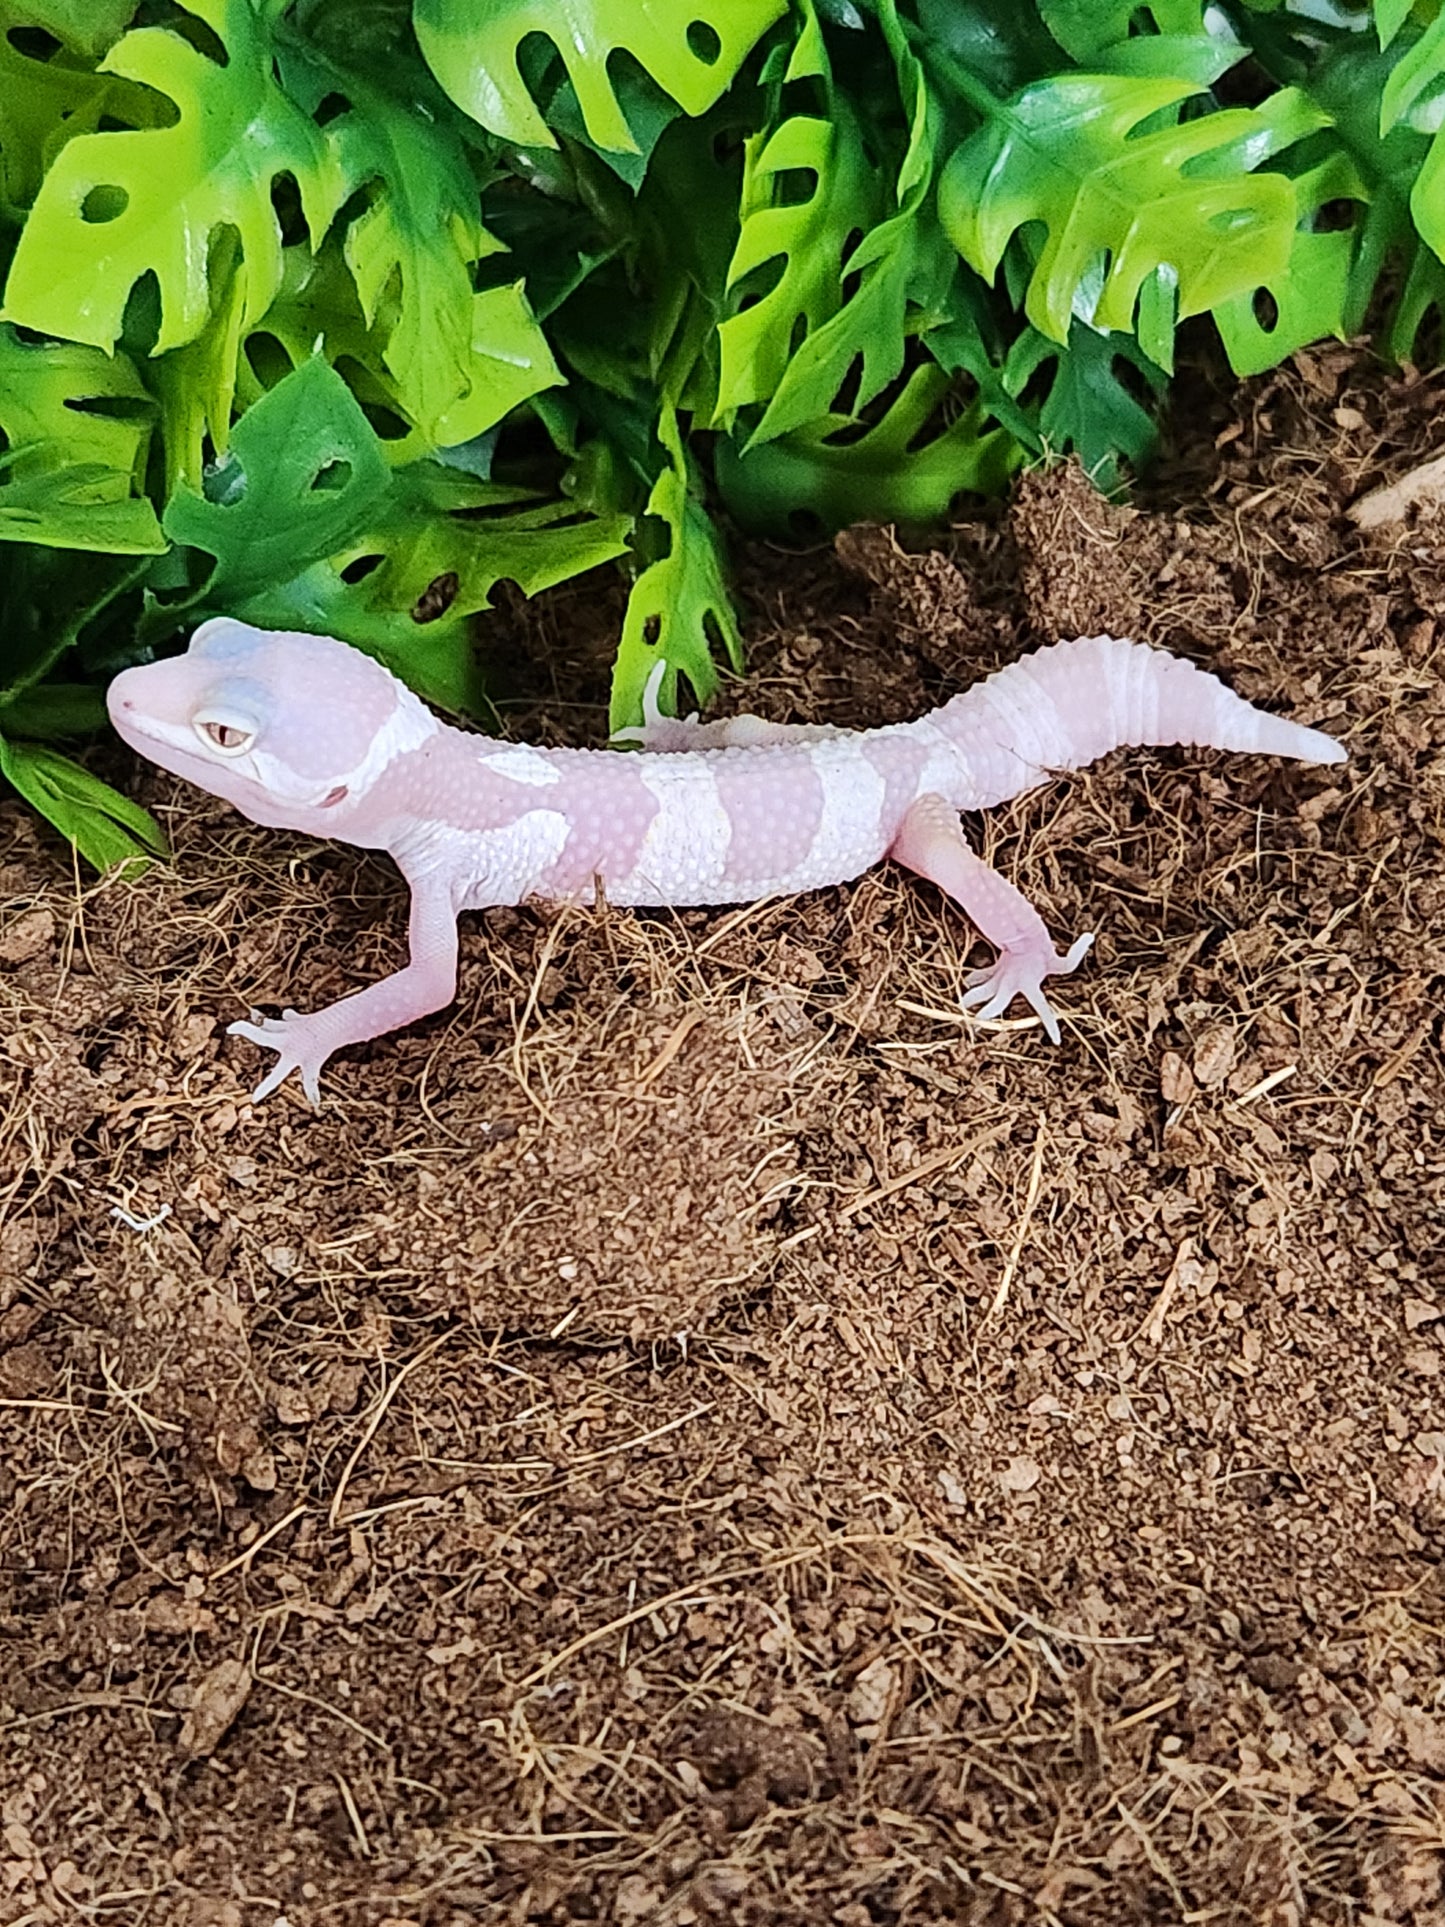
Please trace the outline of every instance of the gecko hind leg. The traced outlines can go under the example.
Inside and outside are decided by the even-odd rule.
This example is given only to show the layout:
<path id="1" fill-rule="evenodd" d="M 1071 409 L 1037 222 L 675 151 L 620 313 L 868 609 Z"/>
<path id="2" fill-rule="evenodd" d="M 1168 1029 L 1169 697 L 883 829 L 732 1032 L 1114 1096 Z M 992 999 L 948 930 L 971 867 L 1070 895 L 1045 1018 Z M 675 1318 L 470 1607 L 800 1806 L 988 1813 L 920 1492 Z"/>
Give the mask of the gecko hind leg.
<path id="1" fill-rule="evenodd" d="M 963 1004 L 985 1021 L 1001 1015 L 1017 995 L 1022 995 L 1037 1013 L 1051 1041 L 1060 1042 L 1059 1022 L 1041 986 L 1047 977 L 1072 973 L 1093 943 L 1092 932 L 1077 939 L 1065 954 L 1056 951 L 1041 917 L 1021 892 L 984 862 L 968 844 L 956 811 L 942 796 L 931 794 L 919 798 L 909 809 L 889 852 L 894 860 L 937 885 L 963 908 L 982 934 L 1000 950 L 994 965 L 970 972 Z"/>

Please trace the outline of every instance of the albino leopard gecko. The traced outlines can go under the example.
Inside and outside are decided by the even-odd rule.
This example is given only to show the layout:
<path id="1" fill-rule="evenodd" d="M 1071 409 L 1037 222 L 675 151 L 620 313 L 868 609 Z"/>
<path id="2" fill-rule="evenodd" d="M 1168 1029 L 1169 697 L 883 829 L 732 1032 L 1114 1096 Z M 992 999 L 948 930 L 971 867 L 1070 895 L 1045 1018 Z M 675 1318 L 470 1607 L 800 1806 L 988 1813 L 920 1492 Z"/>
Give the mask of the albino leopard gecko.
<path id="1" fill-rule="evenodd" d="M 221 617 L 197 629 L 185 655 L 122 671 L 108 688 L 109 715 L 122 738 L 153 761 L 224 799 L 257 823 L 389 851 L 411 888 L 410 961 L 404 969 L 318 1012 L 236 1022 L 230 1030 L 279 1055 L 254 1095 L 263 1099 L 295 1068 L 313 1104 L 323 1063 L 338 1049 L 392 1031 L 449 1003 L 456 993 L 459 911 L 538 898 L 591 901 L 599 885 L 611 904 L 678 907 L 741 902 L 850 880 L 887 855 L 932 882 L 957 902 L 1000 953 L 991 967 L 973 972 L 964 1002 L 989 1019 L 1024 995 L 1056 1043 L 1060 1030 L 1041 985 L 1076 968 L 1093 938 L 1086 935 L 1058 955 L 1036 910 L 968 846 L 958 812 L 989 807 L 1123 745 L 1191 744 L 1336 764 L 1346 753 L 1330 736 L 1259 711 L 1185 660 L 1109 636 L 1059 643 L 1018 661 L 918 721 L 865 731 L 771 724 L 751 716 L 710 723 L 662 718 L 655 704 L 663 662 L 649 679 L 643 726 L 620 732 L 638 751 L 546 749 L 506 743 L 445 725 L 379 663 L 336 639 L 261 630 Z"/>

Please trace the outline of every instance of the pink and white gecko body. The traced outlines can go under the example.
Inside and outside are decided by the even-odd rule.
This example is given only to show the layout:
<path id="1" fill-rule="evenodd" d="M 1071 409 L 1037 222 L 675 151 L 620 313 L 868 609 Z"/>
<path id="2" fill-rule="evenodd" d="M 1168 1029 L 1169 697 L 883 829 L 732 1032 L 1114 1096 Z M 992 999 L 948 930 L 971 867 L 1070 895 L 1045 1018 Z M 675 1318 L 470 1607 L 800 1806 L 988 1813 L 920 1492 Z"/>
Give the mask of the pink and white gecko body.
<path id="1" fill-rule="evenodd" d="M 1259 711 L 1183 660 L 1108 636 L 1057 644 L 1017 662 L 918 721 L 864 732 L 772 725 L 750 716 L 709 724 L 660 718 L 654 704 L 662 663 L 649 683 L 645 725 L 622 733 L 641 750 L 539 750 L 447 727 L 381 665 L 342 642 L 303 634 L 267 632 L 221 617 L 197 629 L 186 655 L 123 671 L 108 689 L 109 714 L 120 735 L 143 755 L 229 802 L 255 822 L 390 852 L 411 888 L 410 961 L 403 970 L 314 1014 L 236 1022 L 231 1030 L 279 1054 L 255 1095 L 264 1098 L 295 1068 L 314 1103 L 322 1064 L 336 1050 L 398 1028 L 451 1002 L 456 990 L 458 912 L 538 898 L 591 901 L 599 885 L 614 905 L 677 907 L 741 902 L 850 880 L 887 855 L 940 886 L 1000 951 L 993 967 L 973 973 L 966 1003 L 993 1017 L 1024 995 L 1056 1042 L 1060 1030 L 1041 985 L 1075 968 L 1092 939 L 1086 935 L 1060 956 L 1029 902 L 971 851 L 958 812 L 991 806 L 1123 745 L 1185 743 L 1335 764 L 1346 754 L 1329 736 Z"/>

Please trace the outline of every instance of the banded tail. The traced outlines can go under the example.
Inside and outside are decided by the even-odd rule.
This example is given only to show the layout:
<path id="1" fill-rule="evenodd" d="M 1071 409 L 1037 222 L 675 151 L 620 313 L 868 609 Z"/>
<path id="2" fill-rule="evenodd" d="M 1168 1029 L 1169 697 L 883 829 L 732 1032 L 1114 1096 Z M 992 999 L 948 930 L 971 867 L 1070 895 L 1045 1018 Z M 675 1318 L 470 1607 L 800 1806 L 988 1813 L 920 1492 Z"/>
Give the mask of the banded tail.
<path id="1" fill-rule="evenodd" d="M 1169 653 L 1106 635 L 1058 643 L 1032 653 L 949 702 L 928 719 L 965 758 L 966 808 L 987 807 L 1033 786 L 1052 771 L 1082 768 L 1118 747 L 1191 745 L 1327 764 L 1346 761 L 1347 751 L 1327 734 L 1266 713 L 1233 693 L 1214 676 Z"/>

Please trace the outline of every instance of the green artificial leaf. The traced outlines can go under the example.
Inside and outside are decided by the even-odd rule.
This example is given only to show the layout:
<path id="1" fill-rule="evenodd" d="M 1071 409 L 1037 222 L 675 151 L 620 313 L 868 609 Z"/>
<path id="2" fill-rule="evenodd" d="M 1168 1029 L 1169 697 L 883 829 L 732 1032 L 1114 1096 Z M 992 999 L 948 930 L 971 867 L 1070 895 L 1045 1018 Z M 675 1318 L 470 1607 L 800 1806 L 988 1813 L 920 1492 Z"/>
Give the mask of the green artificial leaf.
<path id="1" fill-rule="evenodd" d="M 1445 320 L 1445 263 L 1416 227 L 1412 212 L 1428 158 L 1439 148 L 1440 137 L 1419 133 L 1402 121 L 1381 136 L 1382 98 L 1394 67 L 1391 54 L 1345 44 L 1325 54 L 1311 78 L 1311 94 L 1332 122 L 1329 139 L 1347 154 L 1351 174 L 1359 179 L 1364 205 L 1357 207 L 1353 232 L 1354 246 L 1341 329 L 1347 338 L 1360 331 L 1378 289 L 1384 284 L 1394 293 L 1383 335 L 1386 351 L 1398 360 L 1412 359 L 1423 320 L 1432 309 Z"/>
<path id="2" fill-rule="evenodd" d="M 21 691 L 8 700 L 0 700 L 0 734 L 21 738 L 49 740 L 86 736 L 104 727 L 107 717 L 105 699 L 99 688 L 88 684 L 45 683 Z"/>
<path id="3" fill-rule="evenodd" d="M 721 326 L 721 415 L 730 422 L 743 402 L 771 398 L 750 440 L 761 443 L 827 415 L 856 367 L 852 412 L 866 408 L 902 371 L 907 340 L 940 321 L 957 260 L 937 220 L 933 187 L 940 122 L 920 63 L 909 49 L 890 0 L 883 19 L 908 119 L 909 136 L 892 196 L 884 194 L 860 129 L 840 100 L 825 123 L 794 117 L 750 161 L 745 175 L 742 232 L 730 276 L 733 285 L 777 255 L 785 262 L 776 288 Z M 811 200 L 800 207 L 777 203 L 776 182 L 804 164 L 813 166 L 818 182 Z M 816 164 L 801 157 L 816 152 Z"/>
<path id="4" fill-rule="evenodd" d="M 917 368 L 879 421 L 866 425 L 836 414 L 772 443 L 741 450 L 729 440 L 719 443 L 716 455 L 717 482 L 729 508 L 743 526 L 761 533 L 785 531 L 800 536 L 838 530 L 863 520 L 922 525 L 946 516 L 958 496 L 999 494 L 1022 457 L 1019 444 L 1006 429 L 994 423 L 979 397 L 950 418 L 941 408 L 956 387 L 947 374 L 932 364 Z"/>
<path id="5" fill-rule="evenodd" d="M 72 344 L 22 341 L 13 327 L 0 323 L 0 444 L 14 451 L 11 470 L 15 477 L 82 464 L 99 465 L 113 474 L 112 497 L 123 499 L 143 474 L 156 407 L 131 362 L 124 355 L 108 356 L 96 349 Z"/>
<path id="6" fill-rule="evenodd" d="M 914 0 L 919 27 L 914 46 L 931 71 L 941 94 L 951 94 L 983 110 L 996 94 L 1007 95 L 1057 69 L 1058 45 L 1044 26 L 1034 0 Z"/>
<path id="7" fill-rule="evenodd" d="M 1159 429 L 1138 395 L 1163 392 L 1165 373 L 1149 361 L 1131 337 L 1099 333 L 1076 319 L 1066 348 L 1032 328 L 1027 327 L 1008 353 L 1003 381 L 1016 400 L 1033 410 L 1037 423 L 1037 445 L 1054 456 L 1074 451 L 1102 493 L 1113 494 L 1121 487 L 1120 456 L 1138 473 L 1156 450 Z"/>
<path id="8" fill-rule="evenodd" d="M 518 59 L 522 43 L 534 33 L 551 41 L 565 64 L 591 141 L 600 148 L 631 152 L 638 148 L 608 67 L 617 55 L 630 55 L 687 114 L 700 116 L 726 89 L 758 39 L 785 12 L 787 0 L 704 0 L 685 6 L 674 0 L 491 0 L 480 9 L 470 0 L 414 0 L 413 17 L 418 41 L 438 81 L 458 106 L 491 132 L 517 144 L 550 147 L 557 145 L 530 93 Z"/>
<path id="9" fill-rule="evenodd" d="M 519 349 L 527 368 L 551 366 L 546 344 L 515 291 L 505 314 L 479 313 L 471 282 L 471 264 L 501 248 L 481 227 L 477 184 L 450 120 L 426 102 L 425 73 L 413 78 L 399 62 L 405 93 L 399 97 L 298 45 L 285 46 L 280 65 L 290 93 L 313 117 L 326 105 L 325 139 L 340 172 L 340 196 L 364 195 L 365 204 L 345 228 L 344 252 L 367 328 L 381 330 L 383 359 L 407 416 L 431 445 L 481 432 L 472 425 L 459 435 L 451 415 L 471 396 L 481 403 L 498 364 Z M 489 322 L 502 329 L 496 352 L 473 359 L 478 326 L 485 335 Z"/>
<path id="10" fill-rule="evenodd" d="M 1373 0 L 1373 11 L 1381 50 L 1387 49 L 1400 29 L 1415 10 L 1415 0 Z"/>
<path id="11" fill-rule="evenodd" d="M 344 172 L 314 122 L 284 94 L 273 73 L 274 46 L 264 19 L 246 0 L 183 0 L 187 10 L 220 36 L 228 56 L 224 66 L 169 28 L 145 27 L 126 34 L 108 54 L 101 68 L 153 89 L 176 106 L 174 125 L 86 134 L 67 142 L 51 165 L 23 230 L 5 290 L 5 317 L 35 330 L 110 349 L 121 335 L 127 302 L 141 278 L 154 274 L 159 291 L 158 352 L 193 341 L 210 316 L 208 256 L 212 234 L 228 225 L 236 231 L 245 265 L 244 312 L 252 322 L 268 307 L 281 282 L 281 228 L 271 199 L 273 183 L 284 172 L 294 177 L 313 246 L 318 243 L 344 193 Z"/>
<path id="12" fill-rule="evenodd" d="M 139 602 L 138 583 L 155 564 L 151 557 L 114 557 L 27 544 L 8 547 L 0 571 L 0 728 L 4 728 L 3 713 L 28 696 L 74 646 L 78 648 L 80 672 L 91 676 L 110 665 L 105 659 L 117 629 L 123 630 L 125 643 L 130 644 L 130 612 Z M 13 734 L 41 734 L 45 731 L 16 728 Z"/>
<path id="13" fill-rule="evenodd" d="M 47 463 L 33 472 L 0 481 L 0 542 L 16 542 L 118 555 L 153 554 L 164 552 L 166 541 L 149 500 L 123 497 L 116 492 L 116 472 L 98 463 L 63 466 Z M 18 469 L 17 455 L 34 455 L 34 449 L 17 451 L 5 460 Z"/>
<path id="14" fill-rule="evenodd" d="M 23 0 L 22 12 L 25 23 L 45 30 L 63 43 L 94 59 L 102 55 L 127 27 L 138 9 L 141 0 Z"/>
<path id="15" fill-rule="evenodd" d="M 1343 340 L 1349 337 L 1357 237 L 1355 227 L 1316 228 L 1322 209 L 1353 201 L 1363 207 L 1370 195 L 1347 151 L 1337 148 L 1314 166 L 1293 176 L 1301 217 L 1285 272 L 1261 282 L 1259 290 L 1235 296 L 1217 305 L 1213 315 L 1235 373 L 1244 378 L 1274 367 L 1300 348 L 1329 336 Z"/>
<path id="16" fill-rule="evenodd" d="M 1205 32 L 1205 0 L 1154 0 L 1142 10 L 1135 0 L 1037 0 L 1039 13 L 1051 34 L 1068 54 L 1084 68 L 1096 71 L 1100 54 L 1126 40 L 1142 12 L 1152 19 L 1155 33 L 1134 36 L 1143 41 L 1169 36 L 1203 36 Z"/>
<path id="17" fill-rule="evenodd" d="M 798 335 L 813 335 L 840 307 L 843 272 L 854 234 L 871 231 L 884 205 L 882 186 L 863 146 L 862 131 L 851 104 L 832 88 L 824 42 L 810 12 L 783 77 L 789 84 L 821 79 L 827 91 L 824 112 L 791 114 L 775 129 L 753 136 L 746 142 L 738 240 L 728 272 L 728 289 L 742 305 L 720 328 L 719 425 L 731 425 L 742 408 L 772 398 L 784 378 Z M 774 284 L 760 291 L 749 282 L 770 274 Z M 845 353 L 833 394 L 853 357 Z"/>
<path id="18" fill-rule="evenodd" d="M 182 486 L 165 509 L 164 528 L 171 539 L 216 556 L 216 567 L 202 594 L 207 605 L 227 607 L 341 548 L 367 524 L 390 489 L 391 474 L 376 435 L 340 375 L 318 355 L 288 375 L 246 412 L 234 429 L 227 454 L 209 474 L 204 497 Z"/>
<path id="19" fill-rule="evenodd" d="M 200 491 L 207 459 L 224 457 L 229 444 L 233 408 L 236 402 L 244 320 L 246 276 L 236 232 L 227 228 L 217 236 L 211 250 L 211 295 L 208 319 L 192 341 L 149 360 L 148 375 L 159 405 L 161 441 L 165 457 L 165 494 L 168 501 L 182 484 Z"/>
<path id="20" fill-rule="evenodd" d="M 1404 41 L 1396 40 L 1394 56 L 1380 94 L 1379 132 L 1382 140 L 1405 123 L 1432 137 L 1416 170 L 1410 190 L 1409 205 L 1416 231 L 1437 257 L 1445 257 L 1445 129 L 1442 125 L 1442 103 L 1445 99 L 1445 14 L 1438 14 L 1422 32 Z"/>
<path id="21" fill-rule="evenodd" d="M 1297 91 L 1276 93 L 1261 109 L 1231 109 L 1143 132 L 1142 125 L 1197 92 L 1193 81 L 1075 73 L 1032 86 L 998 110 L 950 159 L 940 184 L 940 210 L 945 226 L 966 262 L 991 280 L 1013 235 L 1033 222 L 1046 234 L 1028 284 L 1025 309 L 1035 327 L 1058 342 L 1066 341 L 1074 314 L 1100 328 L 1132 333 L 1142 298 L 1154 304 L 1141 317 L 1146 345 L 1156 358 L 1167 357 L 1173 319 L 1205 311 L 1285 270 L 1298 217 L 1293 184 L 1283 173 L 1256 171 L 1267 158 L 1324 123 L 1324 115 Z"/>
<path id="22" fill-rule="evenodd" d="M 626 150 L 598 145 L 592 138 L 566 65 L 554 46 L 548 44 L 549 57 L 540 73 L 528 71 L 528 90 L 545 126 L 566 141 L 591 152 L 635 193 L 647 176 L 658 141 L 683 113 L 679 103 L 652 82 L 645 70 L 631 61 L 619 61 L 608 70 L 623 118 L 633 137 L 633 146 Z"/>
<path id="23" fill-rule="evenodd" d="M 417 692 L 443 709 L 475 716 L 485 709 L 485 694 L 472 633 L 474 616 L 488 608 L 497 581 L 512 580 L 528 597 L 626 553 L 629 515 L 591 516 L 566 501 L 540 500 L 529 491 L 487 483 L 424 463 L 399 472 L 375 520 L 338 550 L 287 578 L 277 577 L 226 608 L 259 626 L 337 635 L 379 657 Z"/>
<path id="24" fill-rule="evenodd" d="M 725 314 L 728 271 L 737 237 L 744 143 L 757 107 L 754 91 L 738 86 L 701 119 L 676 121 L 658 146 L 655 165 L 639 190 L 636 205 L 635 273 L 647 296 L 642 305 L 647 326 L 645 362 L 648 385 L 673 405 L 709 422 L 716 413 L 720 374 L 718 326 Z"/>
<path id="25" fill-rule="evenodd" d="M 1419 105 L 1423 97 L 1433 96 L 1445 79 L 1445 15 L 1437 15 L 1423 31 L 1409 36 L 1397 48 L 1380 96 L 1380 134 L 1384 136 Z"/>
<path id="26" fill-rule="evenodd" d="M 156 125 L 164 104 L 120 76 L 94 72 L 93 62 L 108 40 L 107 21 L 117 10 L 97 0 L 94 22 L 88 28 L 89 0 L 59 6 L 40 0 L 0 0 L 0 206 L 23 211 L 34 200 L 45 174 L 60 149 L 75 136 L 94 132 L 103 116 L 137 126 Z M 61 44 L 44 53 L 31 50 L 24 30 L 38 28 Z"/>
<path id="27" fill-rule="evenodd" d="M 720 684 L 713 653 L 720 644 L 735 670 L 742 666 L 742 641 L 726 585 L 718 537 L 710 518 L 690 487 L 687 457 L 673 409 L 664 405 L 657 430 L 669 459 L 650 492 L 644 516 L 664 525 L 667 551 L 648 562 L 634 582 L 629 598 L 612 684 L 609 727 L 614 731 L 643 721 L 642 693 L 659 658 L 666 664 L 659 697 L 664 709 L 676 713 L 678 674 L 685 673 L 701 707 Z"/>
<path id="28" fill-rule="evenodd" d="M 143 865 L 168 854 L 165 838 L 150 814 L 61 753 L 40 744 L 0 736 L 0 773 L 77 848 L 82 856 L 100 871 L 121 863 Z"/>
<path id="29" fill-rule="evenodd" d="M 947 318 L 926 336 L 927 351 L 949 375 L 967 374 L 988 415 L 1011 434 L 1023 450 L 1036 455 L 1044 451 L 1036 416 L 1020 406 L 1003 378 L 1008 352 L 1018 334 L 1012 313 L 1002 314 L 999 299 L 968 267 L 958 262 L 955 281 L 949 293 Z"/>
<path id="30" fill-rule="evenodd" d="M 329 363 L 345 365 L 364 401 L 378 403 L 397 416 L 403 428 L 414 419 L 409 409 L 416 397 L 385 365 L 383 328 L 368 328 L 353 284 L 336 246 L 329 241 L 316 257 L 301 247 L 286 249 L 281 292 L 257 328 L 248 334 L 236 386 L 241 404 L 251 408 L 268 389 L 251 364 L 254 343 L 259 336 L 283 350 L 282 367 L 299 368 L 318 350 Z M 548 342 L 531 312 L 519 280 L 466 294 L 471 335 L 467 357 L 467 390 L 424 430 L 420 426 L 387 442 L 386 459 L 399 466 L 442 448 L 473 441 L 523 402 L 562 380 Z"/>

